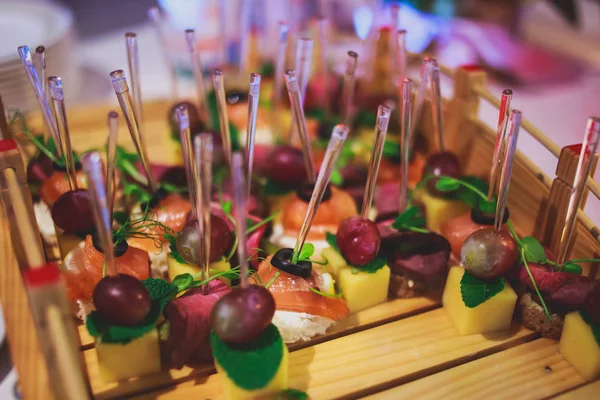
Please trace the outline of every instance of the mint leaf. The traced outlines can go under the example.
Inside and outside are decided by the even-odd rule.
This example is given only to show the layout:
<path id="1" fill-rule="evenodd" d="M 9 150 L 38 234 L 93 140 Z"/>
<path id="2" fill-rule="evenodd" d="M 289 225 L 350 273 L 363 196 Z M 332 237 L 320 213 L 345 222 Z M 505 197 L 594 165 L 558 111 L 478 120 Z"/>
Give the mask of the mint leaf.
<path id="1" fill-rule="evenodd" d="M 339 169 L 338 168 L 334 168 L 331 174 L 330 179 L 331 184 L 335 185 L 336 186 L 341 186 L 343 183 L 343 177 Z"/>
<path id="2" fill-rule="evenodd" d="M 168 233 L 167 232 L 164 236 L 165 240 L 169 241 L 169 246 L 171 253 L 171 257 L 172 257 L 178 262 L 182 264 L 188 264 L 181 256 L 178 252 L 177 247 L 176 241 L 176 237 L 175 236 Z"/>
<path id="3" fill-rule="evenodd" d="M 263 187 L 263 194 L 266 196 L 281 196 L 289 193 L 295 190 L 291 187 L 282 185 L 272 180 L 268 179 Z"/>
<path id="4" fill-rule="evenodd" d="M 375 126 L 377 117 L 374 113 L 364 110 L 359 110 L 356 114 L 353 120 L 353 126 L 360 127 L 365 126 L 371 128 Z"/>
<path id="5" fill-rule="evenodd" d="M 395 157 L 399 155 L 401 151 L 400 144 L 390 140 L 386 140 L 384 143 L 383 149 L 383 153 L 382 153 L 384 157 Z"/>
<path id="6" fill-rule="evenodd" d="M 440 177 L 435 184 L 435 188 L 439 191 L 444 192 L 448 192 L 456 190 L 460 187 L 460 182 L 457 180 L 453 178 L 447 177 Z"/>
<path id="7" fill-rule="evenodd" d="M 167 301 L 173 298 L 177 293 L 177 286 L 163 279 L 157 278 L 148 278 L 148 279 L 141 281 L 148 291 L 151 300 L 163 300 L 168 299 Z"/>
<path id="8" fill-rule="evenodd" d="M 483 212 L 489 214 L 494 214 L 496 210 L 496 204 L 497 204 L 495 200 L 491 201 L 480 199 L 479 198 L 477 205 L 478 208 Z"/>
<path id="9" fill-rule="evenodd" d="M 544 263 L 547 261 L 544 249 L 543 247 L 537 239 L 531 236 L 526 236 L 521 239 L 521 245 L 524 251 L 525 259 L 526 257 L 527 262 L 540 263 Z"/>
<path id="10" fill-rule="evenodd" d="M 192 275 L 188 273 L 184 273 L 184 274 L 177 275 L 173 280 L 172 284 L 177 287 L 177 291 L 179 292 L 189 289 L 192 284 L 194 280 L 193 276 Z"/>
<path id="11" fill-rule="evenodd" d="M 425 227 L 426 223 L 425 219 L 422 215 L 419 207 L 413 206 L 406 209 L 403 213 L 399 214 L 392 225 L 392 229 L 393 228 L 399 231 L 404 230 L 414 230 L 416 229 L 420 230 Z"/>
<path id="12" fill-rule="evenodd" d="M 468 308 L 474 308 L 500 293 L 504 288 L 504 281 L 502 278 L 498 278 L 493 281 L 484 281 L 477 278 L 465 270 L 465 271 L 460 283 L 461 295 L 463 302 Z"/>
<path id="13" fill-rule="evenodd" d="M 280 392 L 276 395 L 275 400 L 305 400 L 309 399 L 309 398 L 308 394 L 302 391 L 294 389 L 287 389 Z"/>
<path id="14" fill-rule="evenodd" d="M 335 250 L 340 253 L 340 252 L 339 248 L 337 244 L 337 240 L 336 235 L 333 234 L 329 232 L 326 232 L 326 242 Z"/>
<path id="15" fill-rule="evenodd" d="M 386 258 L 382 256 L 377 256 L 377 257 L 368 263 L 364 265 L 355 265 L 354 267 L 360 271 L 368 273 L 374 273 L 386 265 Z"/>
<path id="16" fill-rule="evenodd" d="M 311 259 L 310 258 L 313 254 L 315 249 L 313 244 L 311 243 L 305 243 L 300 251 L 299 258 L 300 261 L 307 260 Z"/>
<path id="17" fill-rule="evenodd" d="M 579 311 L 579 312 L 583 320 L 589 325 L 592 330 L 592 332 L 597 343 L 600 347 L 600 327 L 599 327 L 595 324 L 594 323 L 590 316 L 586 311 L 583 310 Z"/>

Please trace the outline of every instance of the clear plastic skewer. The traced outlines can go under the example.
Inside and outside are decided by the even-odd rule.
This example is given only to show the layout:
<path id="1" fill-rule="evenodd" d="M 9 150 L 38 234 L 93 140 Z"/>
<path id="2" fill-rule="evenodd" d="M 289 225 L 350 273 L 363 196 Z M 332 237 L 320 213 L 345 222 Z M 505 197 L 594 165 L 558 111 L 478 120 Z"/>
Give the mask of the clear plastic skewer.
<path id="1" fill-rule="evenodd" d="M 209 104 L 208 98 L 200 55 L 197 49 L 197 42 L 195 32 L 193 29 L 187 29 L 185 33 L 188 50 L 190 56 L 192 68 L 196 89 L 198 105 L 202 118 L 207 124 L 209 126 L 213 126 L 212 121 L 212 117 L 209 111 L 208 103 Z"/>
<path id="2" fill-rule="evenodd" d="M 592 117 L 588 121 L 577 166 L 565 219 L 565 223 L 561 235 L 557 260 L 557 265 L 562 265 L 566 259 L 569 250 L 570 244 L 583 194 L 586 189 L 586 182 L 591 170 L 593 158 L 597 150 L 600 139 L 600 118 Z"/>
<path id="3" fill-rule="evenodd" d="M 322 106 L 328 116 L 331 110 L 331 105 L 328 81 L 329 77 L 329 74 L 327 62 L 327 19 L 323 16 L 319 16 L 317 19 L 318 42 L 320 51 L 319 56 L 319 67 L 318 69 L 321 76 L 321 83 L 325 89 L 322 101 Z"/>
<path id="4" fill-rule="evenodd" d="M 399 45 L 398 37 L 399 33 L 398 29 L 400 21 L 400 4 L 392 4 L 390 10 L 391 14 L 392 34 L 392 40 L 393 62 L 393 68 L 396 73 L 400 72 L 400 66 L 398 65 Z"/>
<path id="5" fill-rule="evenodd" d="M 308 205 L 306 214 L 294 247 L 294 254 L 299 254 L 306 240 L 307 235 L 313 223 L 319 205 L 329 183 L 330 177 L 344 143 L 348 135 L 348 128 L 341 124 L 335 126 L 331 135 L 321 168 Z"/>
<path id="6" fill-rule="evenodd" d="M 430 57 L 425 57 L 421 68 L 420 75 L 421 79 L 418 91 L 417 91 L 413 108 L 411 126 L 411 137 L 414 137 L 415 130 L 418 125 L 421 114 L 424 101 L 428 86 L 430 76 L 430 72 L 433 66 Z"/>
<path id="7" fill-rule="evenodd" d="M 42 83 L 42 89 L 45 95 L 47 91 L 46 80 L 46 50 L 44 46 L 38 46 L 36 49 L 36 55 L 38 75 L 41 83 Z"/>
<path id="8" fill-rule="evenodd" d="M 272 112 L 271 114 L 275 133 L 281 140 L 282 132 L 280 112 L 281 106 L 281 98 L 282 94 L 285 70 L 286 55 L 289 29 L 288 25 L 281 21 L 279 23 L 279 39 L 277 51 L 275 59 L 275 66 L 274 83 L 272 97 Z"/>
<path id="9" fill-rule="evenodd" d="M 402 84 L 402 100 L 400 112 L 401 116 L 401 156 L 401 162 L 400 166 L 402 175 L 400 184 L 399 207 L 399 213 L 403 212 L 408 207 L 408 177 L 410 160 L 411 146 L 412 146 L 411 139 L 411 105 L 412 81 L 408 78 L 404 78 Z"/>
<path id="10" fill-rule="evenodd" d="M 50 95 L 52 99 L 53 108 L 58 130 L 63 147 L 62 151 L 65 159 L 65 165 L 71 191 L 72 190 L 77 190 L 78 186 L 76 176 L 75 164 L 73 154 L 67 120 L 62 82 L 61 77 L 48 77 L 48 86 Z"/>
<path id="11" fill-rule="evenodd" d="M 507 129 L 510 112 L 510 105 L 513 93 L 511 89 L 505 89 L 502 93 L 496 140 L 494 148 L 491 168 L 490 172 L 488 196 L 488 200 L 492 200 L 496 192 L 498 185 L 498 177 L 500 170 L 501 163 L 506 146 L 507 134 Z"/>
<path id="12" fill-rule="evenodd" d="M 143 139 L 135 113 L 133 104 L 126 78 L 122 70 L 114 70 L 110 75 L 113 87 L 133 141 L 139 156 L 147 178 L 149 186 L 153 193 L 158 190 L 158 185 L 152 174 L 146 148 Z"/>
<path id="13" fill-rule="evenodd" d="M 112 216 L 114 211 L 115 196 L 116 190 L 116 154 L 118 139 L 118 114 L 114 111 L 110 111 L 108 115 L 108 124 L 109 132 L 107 142 L 107 170 L 106 187 L 109 215 Z"/>
<path id="14" fill-rule="evenodd" d="M 235 213 L 236 227 L 236 234 L 238 241 L 237 250 L 240 267 L 240 284 L 243 289 L 248 288 L 248 257 L 246 231 L 246 195 L 247 191 L 246 186 L 250 186 L 248 181 L 245 182 L 244 178 L 243 157 L 241 153 L 237 152 L 233 154 L 232 165 L 232 175 Z"/>
<path id="15" fill-rule="evenodd" d="M 391 114 L 391 109 L 381 104 L 378 108 L 374 137 L 373 148 L 371 156 L 367 178 L 366 187 L 361 212 L 361 216 L 363 219 L 367 219 L 373 201 L 379 168 L 388 127 Z"/>
<path id="16" fill-rule="evenodd" d="M 306 92 L 311 69 L 313 46 L 313 41 L 308 38 L 303 38 L 298 41 L 296 57 L 296 70 L 299 83 L 301 99 L 303 105 L 306 97 Z"/>
<path id="17" fill-rule="evenodd" d="M 140 127 L 144 127 L 143 104 L 141 95 L 140 72 L 140 68 L 138 46 L 137 35 L 131 32 L 125 33 L 130 82 L 131 90 L 133 98 L 133 102 L 137 120 Z"/>
<path id="18" fill-rule="evenodd" d="M 188 186 L 189 200 L 190 198 L 191 214 L 192 218 L 198 218 L 196 202 L 197 191 L 195 182 L 194 165 L 194 156 L 192 144 L 192 138 L 189 119 L 189 110 L 187 104 L 181 104 L 176 110 L 176 114 L 179 125 L 180 139 L 184 164 Z"/>
<path id="19" fill-rule="evenodd" d="M 245 160 L 246 181 L 247 197 L 248 199 L 250 197 L 252 178 L 255 139 L 256 133 L 256 128 L 259 99 L 261 76 L 255 73 L 250 73 L 250 84 L 248 104 L 247 133 L 246 137 Z"/>
<path id="20" fill-rule="evenodd" d="M 438 148 L 440 152 L 444 152 L 445 148 L 443 128 L 443 122 L 442 103 L 440 83 L 440 69 L 437 60 L 431 59 L 430 77 L 431 81 L 431 87 L 432 99 L 431 101 L 433 121 L 435 136 L 438 142 Z"/>
<path id="21" fill-rule="evenodd" d="M 521 112 L 517 110 L 512 110 L 510 114 L 509 121 L 507 141 L 507 147 L 504 156 L 501 175 L 499 180 L 498 195 L 498 199 L 495 216 L 494 226 L 497 231 L 501 229 L 503 222 L 511 176 L 515 153 L 516 153 L 517 143 L 521 120 Z"/>
<path id="22" fill-rule="evenodd" d="M 171 79 L 172 92 L 172 99 L 174 100 L 178 98 L 177 76 L 177 72 L 174 64 L 169 54 L 167 42 L 165 32 L 164 33 L 162 18 L 159 11 L 158 7 L 151 7 L 148 12 L 149 18 L 154 26 L 160 43 L 161 51 L 164 61 L 169 70 L 170 75 Z"/>
<path id="23" fill-rule="evenodd" d="M 223 145 L 223 148 L 228 166 L 231 166 L 231 158 L 232 154 L 230 129 L 227 108 L 224 80 L 222 71 L 218 69 L 214 69 L 212 77 L 215 90 L 220 123 L 220 132 Z"/>
<path id="24" fill-rule="evenodd" d="M 22 46 L 17 49 L 24 67 L 42 113 L 43 118 L 47 129 L 50 133 L 56 144 L 57 152 L 58 157 L 62 156 L 62 149 L 63 147 L 53 115 L 46 97 L 44 91 L 42 84 L 39 79 L 31 58 L 31 54 L 28 46 Z"/>
<path id="25" fill-rule="evenodd" d="M 204 281 L 208 280 L 210 273 L 209 265 L 211 240 L 211 205 L 212 163 L 213 142 L 211 134 L 203 134 L 196 136 L 194 142 L 194 155 L 195 160 L 194 177 L 196 188 L 196 205 L 198 216 L 197 217 L 200 241 L 200 251 L 202 258 L 200 267 L 201 271 L 201 280 Z M 209 292 L 209 284 L 202 285 L 202 293 L 206 296 Z"/>
<path id="26" fill-rule="evenodd" d="M 355 84 L 356 77 L 355 77 L 358 61 L 358 54 L 353 51 L 348 51 L 347 56 L 346 67 L 343 78 L 342 99 L 342 120 L 347 127 L 350 126 L 352 107 L 354 98 Z"/>
<path id="27" fill-rule="evenodd" d="M 295 71 L 286 71 L 286 84 L 294 118 L 293 120 L 298 132 L 303 150 L 304 161 L 307 172 L 308 180 L 310 183 L 314 183 L 316 175 L 315 173 L 310 141 L 308 135 L 305 117 L 302 105 L 299 85 L 296 76 Z"/>
<path id="28" fill-rule="evenodd" d="M 82 158 L 82 163 L 88 182 L 88 189 L 90 195 L 96 228 L 104 254 L 106 267 L 106 275 L 117 275 L 117 270 L 114 252 L 114 246 L 112 236 L 112 219 L 109 213 L 106 190 L 106 186 L 104 180 L 104 170 L 102 164 L 100 153 L 96 151 L 85 154 Z"/>
<path id="29" fill-rule="evenodd" d="M 397 41 L 396 66 L 396 70 L 399 78 L 398 82 L 403 82 L 403 80 L 407 75 L 407 63 L 406 42 L 406 38 L 407 30 L 398 30 L 396 35 Z"/>

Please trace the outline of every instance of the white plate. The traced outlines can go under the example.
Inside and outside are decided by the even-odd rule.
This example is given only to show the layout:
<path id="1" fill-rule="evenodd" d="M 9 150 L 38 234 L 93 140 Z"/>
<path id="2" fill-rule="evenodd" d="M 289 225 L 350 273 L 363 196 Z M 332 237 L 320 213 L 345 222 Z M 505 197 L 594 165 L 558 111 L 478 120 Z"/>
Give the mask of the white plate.
<path id="1" fill-rule="evenodd" d="M 7 0 L 0 2 L 0 49 L 0 63 L 9 62 L 18 58 L 17 48 L 22 45 L 36 46 L 41 44 L 47 47 L 51 46 L 69 30 L 72 24 L 72 16 L 69 10 L 54 4 L 45 2 L 28 3 L 21 0 Z"/>

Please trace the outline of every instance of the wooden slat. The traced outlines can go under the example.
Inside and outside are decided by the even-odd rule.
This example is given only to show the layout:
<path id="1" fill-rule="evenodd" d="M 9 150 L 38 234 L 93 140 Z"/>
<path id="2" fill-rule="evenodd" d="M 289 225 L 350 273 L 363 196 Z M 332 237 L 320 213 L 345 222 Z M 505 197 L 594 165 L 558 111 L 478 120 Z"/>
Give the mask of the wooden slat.
<path id="1" fill-rule="evenodd" d="M 402 299 L 391 301 L 355 314 L 336 324 L 328 333 L 309 342 L 301 343 L 290 346 L 290 350 L 294 351 L 308 347 L 313 344 L 319 343 L 330 340 L 378 325 L 429 310 L 439 305 L 439 300 L 424 298 L 417 298 L 413 299 Z M 102 384 L 99 380 L 95 348 L 84 351 L 93 391 L 98 399 L 127 395 L 137 392 L 144 388 L 151 389 L 174 385 L 185 380 L 197 380 L 215 371 L 212 365 L 207 365 L 196 368 L 185 367 L 180 370 L 172 370 L 146 376 L 130 381 L 117 384 Z"/>
<path id="2" fill-rule="evenodd" d="M 340 398 L 358 398 L 394 385 L 413 380 L 528 341 L 535 337 L 534 332 L 516 327 L 509 332 L 481 335 L 460 336 L 442 309 L 429 312 L 297 351 L 290 354 L 289 365 L 290 387 L 306 391 L 313 399 Z M 219 375 L 214 374 L 195 382 L 187 382 L 174 388 L 142 395 L 138 399 L 159 399 L 206 398 L 217 399 L 222 397 Z"/>
<path id="3" fill-rule="evenodd" d="M 368 397 L 369 400 L 388 400 L 404 398 L 409 399 L 432 400 L 436 399 L 457 400 L 479 399 L 484 398 L 499 400 L 509 400 L 516 399 L 523 400 L 544 398 L 580 385 L 584 380 L 558 352 L 558 343 L 549 339 L 540 339 L 515 347 L 421 379 Z"/>
<path id="4" fill-rule="evenodd" d="M 570 391 L 563 393 L 551 398 L 554 400 L 597 400 L 600 396 L 600 381 L 594 381 L 596 382 L 589 383 Z"/>

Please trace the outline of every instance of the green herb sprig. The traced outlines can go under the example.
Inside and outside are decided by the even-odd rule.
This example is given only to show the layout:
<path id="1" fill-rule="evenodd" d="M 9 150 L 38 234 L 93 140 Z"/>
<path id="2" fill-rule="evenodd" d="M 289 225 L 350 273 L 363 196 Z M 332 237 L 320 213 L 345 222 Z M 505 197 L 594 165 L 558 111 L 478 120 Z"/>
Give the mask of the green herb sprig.
<path id="1" fill-rule="evenodd" d="M 452 177 L 428 175 L 422 179 L 415 190 L 422 189 L 430 179 L 437 179 L 435 187 L 438 191 L 447 193 L 455 199 L 463 201 L 472 208 L 476 208 L 484 212 L 489 213 L 495 212 L 496 204 L 496 199 L 488 200 L 486 195 L 487 185 L 484 181 L 478 178 L 470 176 L 463 177 L 463 179 L 457 179 Z"/>
<path id="2" fill-rule="evenodd" d="M 351 269 L 353 274 L 360 272 L 358 271 L 369 273 L 376 273 L 380 269 L 386 265 L 386 259 L 381 255 L 377 255 L 373 260 L 366 264 L 362 265 L 355 265 L 347 264 Z M 326 240 L 329 245 L 338 253 L 343 256 L 337 244 L 337 240 L 336 235 L 326 232 Z"/>
<path id="3" fill-rule="evenodd" d="M 425 229 L 426 221 L 421 212 L 419 207 L 414 206 L 409 207 L 396 218 L 392 225 L 393 228 L 399 231 L 406 230 L 423 233 L 429 233 L 429 230 Z"/>

